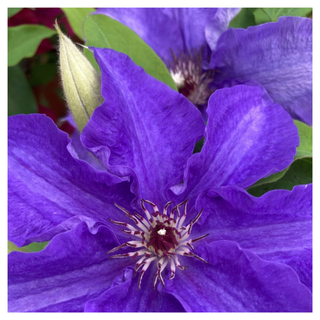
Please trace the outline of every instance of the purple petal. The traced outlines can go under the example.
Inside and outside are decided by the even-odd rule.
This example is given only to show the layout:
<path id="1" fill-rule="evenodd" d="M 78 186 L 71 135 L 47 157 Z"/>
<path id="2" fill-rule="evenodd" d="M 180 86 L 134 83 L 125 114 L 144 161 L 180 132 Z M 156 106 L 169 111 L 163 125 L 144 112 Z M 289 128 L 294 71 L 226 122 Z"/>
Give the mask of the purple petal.
<path id="1" fill-rule="evenodd" d="M 88 163 L 94 168 L 99 171 L 106 171 L 106 169 L 104 168 L 96 157 L 84 147 L 80 139 L 80 134 L 78 130 L 75 130 L 72 134 L 70 138 L 71 138 L 71 145 L 67 146 L 69 147 L 69 152 L 76 158 L 81 159 Z"/>
<path id="2" fill-rule="evenodd" d="M 176 54 L 180 52 L 191 53 L 194 49 L 198 50 L 202 49 L 203 57 L 206 61 L 210 57 L 211 51 L 208 44 L 214 48 L 219 37 L 227 28 L 230 22 L 241 9 L 227 8 L 100 8 L 94 13 L 99 14 L 105 14 L 118 21 L 130 28 L 138 34 L 163 60 L 167 62 L 171 61 L 172 57 L 171 50 Z"/>
<path id="3" fill-rule="evenodd" d="M 180 32 L 183 43 L 183 52 L 191 52 L 195 49 L 197 50 L 202 49 L 203 59 L 206 60 L 210 57 L 211 51 L 207 43 L 205 28 L 210 24 L 209 29 L 218 32 L 216 26 L 221 24 L 217 21 L 216 24 L 211 21 L 215 21 L 217 13 L 220 10 L 216 8 L 163 8 L 163 12 L 171 18 L 176 24 Z M 221 16 L 219 13 L 218 21 Z M 226 30 L 224 29 L 221 33 Z"/>
<path id="4" fill-rule="evenodd" d="M 191 267 L 181 272 L 177 272 L 175 279 L 167 282 L 164 291 L 176 297 L 187 312 L 312 312 L 312 297 L 310 292 L 300 281 L 298 277 L 291 267 L 278 263 L 263 260 L 249 250 L 240 249 L 236 242 L 226 241 L 216 241 L 209 244 L 204 244 L 197 249 L 197 254 L 207 260 L 209 264 L 185 259 L 184 263 L 188 263 Z"/>
<path id="5" fill-rule="evenodd" d="M 261 178 L 282 170 L 288 166 L 292 161 L 299 143 L 299 139 L 297 129 L 291 118 L 281 106 L 274 104 L 264 90 L 258 87 L 240 85 L 230 88 L 219 89 L 210 97 L 207 110 L 209 118 L 205 135 L 205 143 L 200 153 L 195 154 L 190 157 L 185 173 L 184 184 L 176 186 L 170 189 L 176 194 L 180 194 L 180 199 L 195 198 L 202 190 L 218 186 L 235 185 L 246 188 Z"/>
<path id="6" fill-rule="evenodd" d="M 214 69 L 220 71 L 215 73 L 215 82 L 218 84 L 224 80 L 231 80 L 236 79 L 240 81 L 252 80 L 260 83 L 268 92 L 273 100 L 284 107 L 290 114 L 294 118 L 311 125 L 312 121 L 312 20 L 307 18 L 293 17 L 280 17 L 278 22 L 274 23 L 268 23 L 246 29 L 229 29 L 222 35 L 218 42 L 216 50 L 212 57 L 210 65 Z"/>
<path id="7" fill-rule="evenodd" d="M 99 297 L 89 301 L 86 305 L 85 311 L 90 312 L 183 312 L 185 311 L 178 300 L 170 294 L 162 294 L 153 289 L 154 274 L 148 270 L 147 274 L 143 278 L 142 288 L 138 291 L 137 284 L 137 277 L 132 280 L 133 270 L 128 270 L 129 274 L 125 282 L 120 279 L 116 279 L 111 287 Z"/>
<path id="8" fill-rule="evenodd" d="M 156 53 L 159 56 L 166 61 L 170 61 L 172 58 L 171 50 L 178 52 L 183 50 L 183 44 L 181 35 L 177 25 L 172 19 L 162 12 L 162 9 L 158 8 L 100 8 L 94 13 L 99 14 L 104 14 L 120 22 L 128 27 L 138 34 Z"/>
<path id="9" fill-rule="evenodd" d="M 114 279 L 122 274 L 123 270 L 130 262 L 122 260 L 109 260 L 106 255 L 107 251 L 114 247 L 117 243 L 110 230 L 105 227 L 100 227 L 97 233 L 93 235 L 89 231 L 85 223 L 81 223 L 75 229 L 56 236 L 43 251 L 31 253 L 13 252 L 8 255 L 8 308 L 10 312 L 79 312 L 83 311 L 87 301 L 97 297 L 110 287 Z"/>
<path id="10" fill-rule="evenodd" d="M 211 19 L 207 25 L 205 27 L 205 33 L 207 42 L 211 49 L 211 50 L 215 50 L 218 40 L 223 32 L 227 29 L 231 20 L 239 13 L 241 9 L 239 8 L 217 8 L 217 11 L 214 17 L 214 19 Z"/>
<path id="11" fill-rule="evenodd" d="M 20 246 L 36 241 L 40 242 L 49 240 L 56 234 L 72 228 L 80 221 L 85 221 L 92 229 L 96 224 L 109 222 L 106 218 L 122 219 L 123 213 L 114 206 L 114 202 L 128 207 L 134 196 L 130 192 L 130 182 L 122 182 L 120 178 L 114 176 L 107 172 L 97 171 L 85 162 L 75 158 L 69 153 L 70 145 L 70 140 L 66 134 L 58 129 L 50 118 L 43 115 L 18 115 L 9 117 L 8 128 L 8 206 L 9 216 L 8 220 L 9 240 Z"/>
<path id="12" fill-rule="evenodd" d="M 121 53 L 108 49 L 93 48 L 94 52 L 102 73 L 102 94 L 105 100 L 103 105 L 96 109 L 81 135 L 81 139 L 86 148 L 90 150 L 110 172 L 120 176 L 137 176 L 141 193 L 136 195 L 140 199 L 145 198 L 156 203 L 160 206 L 164 203 L 163 189 L 177 176 L 181 177 L 185 168 L 187 160 L 192 154 L 195 142 L 203 135 L 204 123 L 199 112 L 187 99 L 164 84 L 146 74 L 142 68 L 135 65 L 129 57 Z"/>
<path id="13" fill-rule="evenodd" d="M 193 232 L 204 234 L 209 232 L 210 236 L 206 241 L 223 240 L 232 240 L 238 242 L 241 247 L 251 250 L 264 259 L 276 261 L 290 265 L 297 273 L 304 284 L 311 290 L 312 286 L 312 185 L 300 185 L 294 187 L 292 191 L 286 190 L 273 190 L 258 198 L 252 196 L 242 189 L 235 187 L 227 187 L 211 189 L 198 199 L 197 207 L 204 210 L 201 223 L 195 226 Z"/>

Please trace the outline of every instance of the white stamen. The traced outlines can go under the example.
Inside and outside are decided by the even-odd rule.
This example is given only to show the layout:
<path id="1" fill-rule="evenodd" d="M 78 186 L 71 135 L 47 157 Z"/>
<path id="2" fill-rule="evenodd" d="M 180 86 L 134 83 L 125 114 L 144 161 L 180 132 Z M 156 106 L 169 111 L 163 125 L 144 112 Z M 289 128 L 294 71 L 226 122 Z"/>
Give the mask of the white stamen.
<path id="1" fill-rule="evenodd" d="M 162 229 L 156 232 L 158 233 L 158 234 L 162 236 L 165 235 L 166 235 L 166 229 Z"/>
<path id="2" fill-rule="evenodd" d="M 179 71 L 176 73 L 175 73 L 171 71 L 170 73 L 178 89 L 181 88 L 183 88 L 185 84 L 185 80 L 181 72 Z"/>

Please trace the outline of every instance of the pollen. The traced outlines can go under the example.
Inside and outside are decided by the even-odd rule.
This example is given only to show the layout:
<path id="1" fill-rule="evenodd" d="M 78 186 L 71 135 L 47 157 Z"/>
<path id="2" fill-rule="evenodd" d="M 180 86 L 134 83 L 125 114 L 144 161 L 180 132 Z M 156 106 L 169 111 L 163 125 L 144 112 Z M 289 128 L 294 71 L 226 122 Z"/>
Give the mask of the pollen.
<path id="1" fill-rule="evenodd" d="M 184 270 L 189 266 L 182 266 L 179 260 L 181 256 L 193 257 L 203 262 L 207 263 L 204 259 L 195 254 L 193 244 L 194 243 L 205 238 L 208 234 L 195 238 L 191 239 L 191 232 L 193 227 L 201 217 L 203 210 L 198 213 L 195 218 L 186 225 L 184 225 L 187 215 L 187 200 L 173 207 L 171 211 L 168 210 L 173 201 L 168 202 L 164 207 L 162 214 L 156 205 L 150 201 L 146 200 L 141 200 L 141 207 L 146 217 L 144 217 L 137 213 L 131 213 L 124 208 L 116 204 L 114 205 L 118 208 L 129 218 L 133 221 L 134 225 L 125 222 L 110 220 L 114 224 L 125 227 L 124 233 L 134 238 L 134 239 L 126 242 L 110 250 L 107 254 L 111 253 L 126 247 L 135 248 L 139 250 L 115 255 L 110 257 L 110 259 L 131 257 L 132 259 L 139 258 L 135 265 L 134 278 L 139 270 L 138 288 L 140 289 L 143 276 L 146 271 L 152 263 L 156 263 L 157 269 L 153 284 L 155 289 L 158 279 L 164 287 L 165 285 L 162 274 L 166 268 L 169 268 L 170 275 L 168 279 L 171 280 L 175 277 L 176 269 Z M 151 213 L 144 204 L 148 204 L 152 209 Z M 180 208 L 184 205 L 184 211 L 180 214 Z"/>
<path id="2" fill-rule="evenodd" d="M 185 79 L 183 75 L 180 71 L 174 72 L 175 71 L 171 71 L 170 73 L 178 89 L 184 88 L 185 84 Z"/>

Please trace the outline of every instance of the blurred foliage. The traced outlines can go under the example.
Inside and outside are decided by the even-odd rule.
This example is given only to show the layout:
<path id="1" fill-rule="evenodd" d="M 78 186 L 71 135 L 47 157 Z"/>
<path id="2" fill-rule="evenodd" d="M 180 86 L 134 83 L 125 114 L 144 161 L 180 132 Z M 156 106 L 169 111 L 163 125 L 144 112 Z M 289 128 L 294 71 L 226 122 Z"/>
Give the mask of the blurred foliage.
<path id="1" fill-rule="evenodd" d="M 22 10 L 22 8 L 8 8 L 8 18 L 9 18 L 13 16 L 18 13 L 18 12 Z"/>
<path id="2" fill-rule="evenodd" d="M 312 12 L 312 8 L 242 8 L 238 15 L 234 17 L 234 19 L 230 22 L 229 27 L 236 28 L 242 28 L 246 29 L 246 28 L 264 23 L 271 22 L 276 22 L 280 16 L 291 16 L 310 17 Z"/>
<path id="3" fill-rule="evenodd" d="M 26 78 L 26 77 L 20 66 L 16 65 L 8 68 L 8 115 L 23 114 L 33 113 L 37 113 L 37 104 L 30 85 Z"/>
<path id="4" fill-rule="evenodd" d="M 12 252 L 13 251 L 30 252 L 34 252 L 43 250 L 49 242 L 38 243 L 36 242 L 23 247 L 18 247 L 12 243 L 13 242 L 8 241 L 8 253 Z"/>
<path id="5" fill-rule="evenodd" d="M 17 64 L 24 58 L 28 57 L 32 57 L 35 53 L 40 43 L 43 39 L 48 38 L 55 34 L 55 31 L 43 26 L 31 25 L 20 25 L 22 26 L 10 27 L 8 29 L 8 66 L 12 66 Z"/>
<path id="6" fill-rule="evenodd" d="M 91 13 L 95 11 L 95 9 L 91 8 L 62 8 L 62 9 L 67 17 L 70 24 L 72 28 L 75 33 L 80 39 L 85 40 L 84 37 L 84 22 L 85 20 L 90 14 Z"/>
<path id="7" fill-rule="evenodd" d="M 45 54 L 47 55 L 43 55 L 39 56 L 39 59 L 34 59 L 33 62 L 34 62 L 33 66 L 31 70 L 31 75 L 29 80 L 30 84 L 32 87 L 41 85 L 45 85 L 49 83 L 54 79 L 58 71 L 57 64 L 55 57 L 51 54 Z"/>
<path id="8" fill-rule="evenodd" d="M 229 24 L 229 28 L 242 28 L 246 29 L 247 27 L 256 25 L 256 22 L 253 14 L 256 9 L 257 11 L 257 8 L 242 8 L 240 12 L 234 18 Z"/>
<path id="9" fill-rule="evenodd" d="M 305 124 L 297 120 L 293 120 L 298 129 L 300 141 L 299 145 L 297 148 L 297 152 L 295 156 L 295 159 L 297 159 L 305 157 L 312 157 L 312 128 Z"/>
<path id="10" fill-rule="evenodd" d="M 256 23 L 256 24 L 260 24 L 268 22 L 276 22 L 280 16 L 295 16 L 306 17 L 310 16 L 311 12 L 312 12 L 312 8 L 260 8 L 257 10 L 253 12 L 254 16 Z"/>

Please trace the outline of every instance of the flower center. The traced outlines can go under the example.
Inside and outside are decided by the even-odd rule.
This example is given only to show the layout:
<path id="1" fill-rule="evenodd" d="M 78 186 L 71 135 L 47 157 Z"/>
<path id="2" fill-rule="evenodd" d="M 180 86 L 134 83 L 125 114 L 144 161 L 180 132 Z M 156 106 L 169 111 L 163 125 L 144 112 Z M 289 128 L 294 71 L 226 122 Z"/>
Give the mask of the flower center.
<path id="1" fill-rule="evenodd" d="M 161 229 L 157 231 L 158 234 L 162 236 L 166 235 L 166 229 Z"/>
<path id="2" fill-rule="evenodd" d="M 210 83 L 213 79 L 214 74 L 213 70 L 204 71 L 201 64 L 202 62 L 202 56 L 201 51 L 196 51 L 196 50 L 189 54 L 181 53 L 177 56 L 172 52 L 173 60 L 167 64 L 171 75 L 177 87 L 179 92 L 188 98 L 191 102 L 197 106 L 205 105 L 213 91 L 209 86 Z"/>
<path id="3" fill-rule="evenodd" d="M 168 202 L 165 206 L 161 215 L 158 208 L 154 203 L 146 200 L 141 200 L 141 207 L 145 214 L 146 218 L 137 213 L 132 214 L 124 208 L 115 204 L 129 218 L 135 223 L 135 227 L 128 223 L 108 219 L 115 224 L 127 227 L 123 232 L 134 237 L 135 240 L 126 242 L 123 244 L 110 250 L 108 254 L 125 247 L 140 248 L 139 250 L 122 254 L 117 254 L 109 258 L 119 258 L 132 257 L 132 259 L 141 256 L 135 266 L 134 277 L 140 268 L 141 270 L 138 282 L 138 288 L 140 289 L 143 275 L 152 262 L 156 262 L 158 267 L 154 280 L 154 289 L 159 278 L 163 286 L 165 285 L 162 276 L 162 271 L 170 264 L 171 274 L 169 280 L 173 279 L 177 268 L 183 270 L 188 266 L 182 267 L 177 256 L 187 256 L 196 258 L 203 262 L 207 262 L 203 259 L 192 252 L 194 248 L 192 244 L 206 237 L 208 234 L 192 239 L 190 237 L 193 225 L 200 219 L 203 210 L 201 210 L 193 220 L 186 226 L 183 225 L 187 215 L 187 200 L 175 206 L 169 214 L 168 209 L 172 202 Z M 151 205 L 153 209 L 151 213 L 147 210 L 144 203 Z M 181 216 L 179 208 L 184 205 L 184 214 Z"/>
<path id="4" fill-rule="evenodd" d="M 155 252 L 155 254 L 160 255 L 167 255 L 173 252 L 175 248 L 179 245 L 179 243 L 176 238 L 177 236 L 175 228 L 170 227 L 163 225 L 165 224 L 158 221 L 155 227 L 151 227 L 150 234 L 150 239 L 148 243 L 147 242 L 147 246 L 150 250 Z"/>

